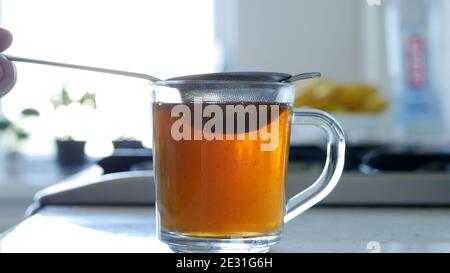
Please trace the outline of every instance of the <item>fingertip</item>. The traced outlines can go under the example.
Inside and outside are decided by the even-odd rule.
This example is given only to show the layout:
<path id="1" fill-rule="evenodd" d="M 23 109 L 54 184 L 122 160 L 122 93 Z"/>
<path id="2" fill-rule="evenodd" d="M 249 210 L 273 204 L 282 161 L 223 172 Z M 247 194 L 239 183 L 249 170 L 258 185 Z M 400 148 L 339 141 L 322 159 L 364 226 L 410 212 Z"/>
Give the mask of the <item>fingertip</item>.
<path id="1" fill-rule="evenodd" d="M 0 78 L 0 97 L 2 97 L 8 93 L 13 87 L 16 81 L 16 70 L 14 64 L 7 59 L 6 58 L 6 57 L 0 54 L 0 69 L 2 72 L 2 74 Z"/>
<path id="2" fill-rule="evenodd" d="M 0 52 L 4 51 L 5 50 L 12 44 L 13 38 L 11 32 L 5 29 L 0 27 Z"/>

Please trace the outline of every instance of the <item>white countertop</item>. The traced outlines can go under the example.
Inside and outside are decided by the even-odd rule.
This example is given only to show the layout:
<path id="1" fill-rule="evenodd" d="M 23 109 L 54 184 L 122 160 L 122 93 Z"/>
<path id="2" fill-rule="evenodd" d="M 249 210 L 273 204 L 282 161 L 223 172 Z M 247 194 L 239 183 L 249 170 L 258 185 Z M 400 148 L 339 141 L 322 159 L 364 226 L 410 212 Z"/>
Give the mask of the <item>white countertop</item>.
<path id="1" fill-rule="evenodd" d="M 338 208 L 320 207 L 309 210 L 286 225 L 284 236 L 281 242 L 272 248 L 272 252 L 369 252 L 373 251 L 390 252 L 450 252 L 450 208 Z M 0 244 L 0 252 L 165 252 L 169 251 L 165 245 L 159 242 L 155 236 L 155 212 L 153 207 L 59 207 L 46 207 L 3 235 Z"/>

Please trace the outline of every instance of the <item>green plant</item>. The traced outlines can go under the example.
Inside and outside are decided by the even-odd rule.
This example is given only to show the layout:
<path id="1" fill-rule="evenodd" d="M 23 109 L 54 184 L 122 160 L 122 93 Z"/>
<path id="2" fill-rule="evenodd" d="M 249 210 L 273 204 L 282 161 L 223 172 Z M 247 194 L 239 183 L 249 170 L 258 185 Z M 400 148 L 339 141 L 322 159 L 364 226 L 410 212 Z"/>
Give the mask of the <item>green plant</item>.
<path id="1" fill-rule="evenodd" d="M 30 133 L 20 126 L 20 123 L 27 119 L 31 117 L 37 117 L 41 115 L 38 110 L 32 108 L 28 108 L 21 111 L 19 118 L 16 122 L 12 122 L 11 120 L 5 119 L 0 120 L 0 132 L 10 137 L 12 144 L 10 148 L 12 152 L 18 152 L 23 142 L 30 138 Z"/>
<path id="2" fill-rule="evenodd" d="M 94 93 L 87 92 L 81 96 L 81 98 L 77 100 L 71 98 L 65 86 L 63 86 L 61 92 L 61 93 L 56 95 L 51 98 L 51 102 L 55 109 L 56 109 L 61 106 L 68 106 L 74 103 L 77 103 L 84 106 L 88 106 L 94 109 L 97 109 L 96 96 Z"/>
<path id="3" fill-rule="evenodd" d="M 125 135 L 120 135 L 120 136 L 114 139 L 114 141 L 136 141 L 138 140 L 134 137 Z"/>
<path id="4" fill-rule="evenodd" d="M 96 95 L 94 93 L 86 92 L 76 100 L 73 95 L 68 92 L 67 88 L 63 85 L 60 92 L 52 97 L 50 101 L 55 111 L 55 134 L 56 139 L 68 141 L 79 140 L 85 140 L 87 129 L 92 123 L 92 111 L 97 109 Z"/>

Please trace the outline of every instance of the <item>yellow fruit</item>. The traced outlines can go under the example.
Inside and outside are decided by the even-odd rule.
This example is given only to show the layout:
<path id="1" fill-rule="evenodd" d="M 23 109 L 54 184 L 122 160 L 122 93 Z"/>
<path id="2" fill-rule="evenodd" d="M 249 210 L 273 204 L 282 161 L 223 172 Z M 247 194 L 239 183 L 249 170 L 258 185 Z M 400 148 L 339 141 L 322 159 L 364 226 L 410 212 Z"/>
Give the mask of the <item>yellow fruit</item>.
<path id="1" fill-rule="evenodd" d="M 377 88 L 372 85 L 368 84 L 347 84 L 345 85 L 341 85 L 339 89 L 339 94 L 336 98 L 338 104 L 340 104 L 344 106 L 351 111 L 363 111 L 364 107 L 365 100 L 371 96 L 377 93 Z"/>
<path id="2" fill-rule="evenodd" d="M 311 81 L 303 85 L 297 85 L 297 94 L 295 102 L 295 107 L 310 107 L 319 109 L 326 110 L 330 109 L 334 103 L 334 99 L 337 94 L 337 86 L 333 83 L 322 80 Z"/>
<path id="3" fill-rule="evenodd" d="M 294 104 L 295 107 L 309 107 L 331 112 L 366 112 L 370 113 L 383 111 L 389 106 L 389 102 L 386 98 L 381 97 L 376 87 L 372 85 L 363 83 L 348 84 L 338 85 L 332 82 L 321 79 L 314 79 L 316 80 L 301 81 L 296 83 L 296 96 Z"/>
<path id="4" fill-rule="evenodd" d="M 372 112 L 372 113 L 376 112 L 380 112 L 386 109 L 389 105 L 389 101 L 386 99 L 381 97 L 376 94 L 371 96 L 367 99 L 366 100 L 364 104 L 364 109 L 362 109 L 366 112 Z"/>
<path id="5" fill-rule="evenodd" d="M 306 106 L 311 107 L 315 107 L 316 103 L 316 100 L 314 95 L 312 94 L 314 93 L 308 92 L 310 93 L 305 93 L 296 97 L 295 99 L 294 106 L 297 107 L 304 107 Z"/>

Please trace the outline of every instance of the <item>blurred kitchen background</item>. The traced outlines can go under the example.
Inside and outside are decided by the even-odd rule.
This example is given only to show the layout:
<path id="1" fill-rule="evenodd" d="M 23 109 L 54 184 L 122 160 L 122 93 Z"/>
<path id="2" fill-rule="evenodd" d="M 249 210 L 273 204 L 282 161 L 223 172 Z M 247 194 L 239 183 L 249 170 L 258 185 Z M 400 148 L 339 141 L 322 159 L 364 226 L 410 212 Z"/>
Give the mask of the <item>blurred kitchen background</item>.
<path id="1" fill-rule="evenodd" d="M 273 71 L 291 73 L 318 71 L 323 73 L 324 79 L 298 84 L 296 107 L 314 107 L 328 111 L 342 123 L 346 132 L 349 147 L 345 174 L 335 193 L 327 199 L 329 205 L 450 205 L 450 107 L 450 2 L 445 0 L 372 1 L 354 0 L 195 0 L 109 1 L 1 0 L 0 5 L 0 24 L 14 34 L 14 42 L 6 54 L 140 72 L 164 78 L 190 74 L 226 71 Z M 0 101 L 0 233 L 20 221 L 35 192 L 78 172 L 113 153 L 114 147 L 137 148 L 151 148 L 151 119 L 149 85 L 146 81 L 74 70 L 17 63 L 18 81 L 12 92 Z M 293 133 L 289 185 L 297 176 L 311 171 L 311 181 L 323 164 L 323 149 L 317 141 L 317 132 L 312 129 Z"/>

